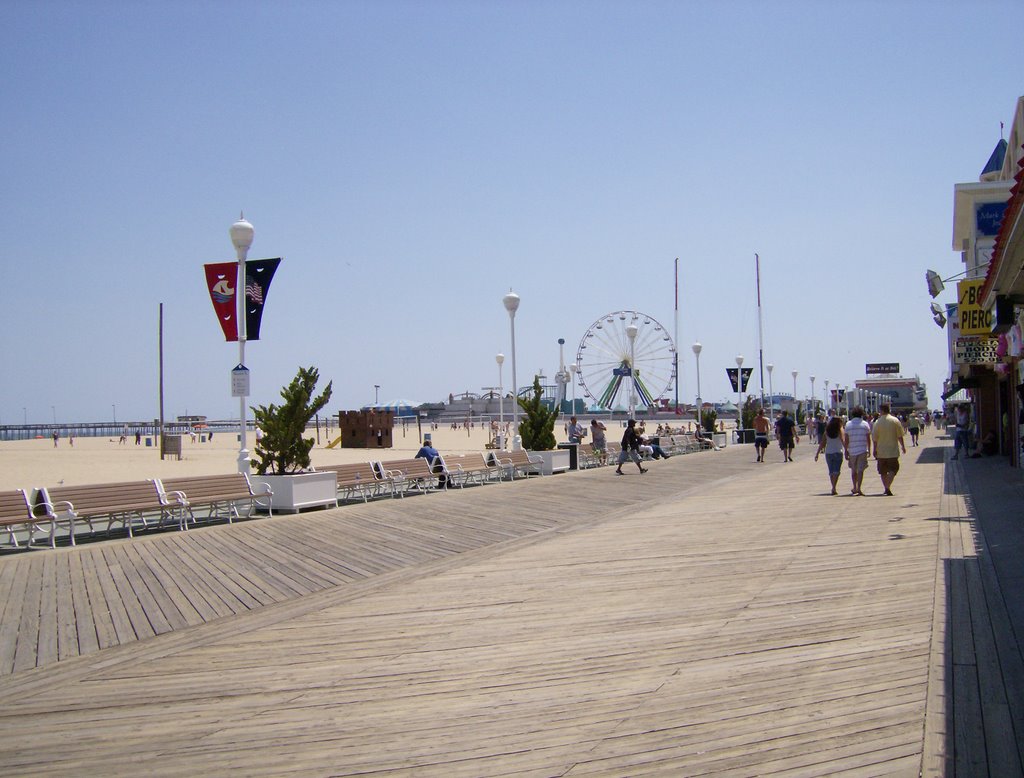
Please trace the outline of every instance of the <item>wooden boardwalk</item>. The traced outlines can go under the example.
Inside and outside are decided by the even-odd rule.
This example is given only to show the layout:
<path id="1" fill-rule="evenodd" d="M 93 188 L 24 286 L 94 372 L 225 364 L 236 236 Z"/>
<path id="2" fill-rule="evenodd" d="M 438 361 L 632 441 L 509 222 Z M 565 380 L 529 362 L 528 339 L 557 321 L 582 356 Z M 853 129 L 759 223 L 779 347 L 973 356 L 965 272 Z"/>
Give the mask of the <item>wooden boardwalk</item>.
<path id="1" fill-rule="evenodd" d="M 999 607 L 998 584 L 985 567 L 957 464 L 943 461 L 944 443 L 910 452 L 890 497 L 827 497 L 825 471 L 802 445 L 794 464 L 753 464 L 750 446 L 678 457 L 617 478 L 611 468 L 189 531 L 0 558 L 0 771 L 6 774 L 153 775 L 625 776 L 650 775 L 1020 775 L 1021 655 Z"/>

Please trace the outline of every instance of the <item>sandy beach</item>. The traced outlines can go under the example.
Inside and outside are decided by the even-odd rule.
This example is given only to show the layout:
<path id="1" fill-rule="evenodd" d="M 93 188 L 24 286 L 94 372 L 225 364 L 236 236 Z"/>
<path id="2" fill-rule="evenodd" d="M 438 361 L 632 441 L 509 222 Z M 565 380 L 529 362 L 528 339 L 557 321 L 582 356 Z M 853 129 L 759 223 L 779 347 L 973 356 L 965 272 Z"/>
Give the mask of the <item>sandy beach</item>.
<path id="1" fill-rule="evenodd" d="M 0 442 L 0 490 L 46 486 L 116 482 L 162 477 L 231 473 L 237 471 L 238 434 L 217 433 L 212 441 L 192 443 L 188 436 L 183 437 L 181 461 L 174 457 L 161 460 L 158 446 L 135 445 L 133 438 L 123 445 L 115 437 L 76 438 L 73 447 L 63 437 L 56 448 L 50 439 Z M 315 444 L 310 456 L 314 466 L 414 457 L 421 444 L 413 424 L 406 431 L 399 425 L 394 432 L 392 449 L 328 449 L 326 437 L 322 434 L 320 445 Z M 470 430 L 453 430 L 446 426 L 430 432 L 436 448 L 442 453 L 463 453 L 485 451 L 489 431 L 477 424 Z M 255 439 L 250 435 L 248 442 L 250 449 L 254 448 Z"/>
<path id="2" fill-rule="evenodd" d="M 66 438 L 61 438 L 56 449 L 49 438 L 18 441 L 0 441 L 0 490 L 48 486 L 119 482 L 160 477 L 188 476 L 231 473 L 237 470 L 238 433 L 216 433 L 212 440 L 192 442 L 188 436 L 183 436 L 181 461 L 174 457 L 161 460 L 157 445 L 135 445 L 133 437 L 124 445 L 115 437 L 78 437 L 72 447 Z M 408 458 L 414 456 L 421 444 L 416 426 L 412 424 L 405 428 L 400 424 L 394 428 L 392 448 L 355 449 L 327 448 L 328 438 L 322 431 L 311 452 L 313 466 Z M 469 430 L 462 428 L 453 431 L 448 424 L 433 430 L 424 425 L 423 433 L 431 433 L 434 445 L 441 454 L 484 452 L 489 438 L 488 429 L 477 423 Z M 618 440 L 622 432 L 622 422 L 616 421 L 608 424 L 608 439 Z M 555 426 L 556 441 L 566 441 L 564 426 L 560 423 Z M 251 451 L 255 446 L 255 439 L 250 432 L 248 444 Z M 656 427 L 655 423 L 648 426 L 649 434 Z M 683 420 L 680 424 L 684 429 L 688 424 Z M 309 434 L 316 440 L 315 430 Z"/>

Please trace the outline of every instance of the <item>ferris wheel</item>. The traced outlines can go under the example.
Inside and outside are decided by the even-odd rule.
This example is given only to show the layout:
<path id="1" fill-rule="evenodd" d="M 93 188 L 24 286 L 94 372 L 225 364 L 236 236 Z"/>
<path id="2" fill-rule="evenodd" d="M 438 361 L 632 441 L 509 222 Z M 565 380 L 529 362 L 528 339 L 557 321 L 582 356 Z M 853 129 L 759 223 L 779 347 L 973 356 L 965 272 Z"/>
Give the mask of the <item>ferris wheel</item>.
<path id="1" fill-rule="evenodd" d="M 576 359 L 580 382 L 589 405 L 605 409 L 624 409 L 633 405 L 650 407 L 672 387 L 675 377 L 676 349 L 668 330 L 652 317 L 637 311 L 618 311 L 602 316 L 589 327 L 580 343 Z M 630 338 L 631 327 L 636 327 L 635 339 Z"/>

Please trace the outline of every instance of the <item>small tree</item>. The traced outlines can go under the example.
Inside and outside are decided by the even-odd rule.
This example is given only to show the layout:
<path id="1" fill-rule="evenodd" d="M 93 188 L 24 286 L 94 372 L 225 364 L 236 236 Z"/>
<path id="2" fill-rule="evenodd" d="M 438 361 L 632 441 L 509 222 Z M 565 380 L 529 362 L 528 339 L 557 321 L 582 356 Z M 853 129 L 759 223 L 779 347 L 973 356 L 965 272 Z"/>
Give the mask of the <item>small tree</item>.
<path id="1" fill-rule="evenodd" d="M 717 418 L 717 412 L 712 408 L 701 410 L 701 422 L 703 429 L 707 432 L 714 432 Z"/>
<path id="2" fill-rule="evenodd" d="M 748 395 L 741 409 L 742 429 L 751 429 L 753 426 L 753 421 L 756 415 L 757 410 L 760 406 L 760 398 L 756 399 L 752 396 Z"/>
<path id="3" fill-rule="evenodd" d="M 520 397 L 516 399 L 525 416 L 520 422 L 519 428 L 522 444 L 525 449 L 538 451 L 543 450 L 550 450 L 556 448 L 556 440 L 553 432 L 558 413 L 557 409 L 548 407 L 541 401 L 542 391 L 539 378 L 535 376 L 533 387 L 533 396 L 526 399 Z"/>
<path id="4" fill-rule="evenodd" d="M 284 403 L 280 406 L 273 405 L 254 407 L 255 420 L 262 433 L 262 437 L 255 446 L 256 472 L 262 476 L 270 472 L 278 475 L 298 472 L 309 468 L 311 463 L 309 454 L 315 439 L 303 437 L 308 423 L 329 401 L 332 393 L 332 381 L 316 399 L 312 397 L 320 376 L 316 367 L 300 368 L 296 376 L 281 392 Z"/>

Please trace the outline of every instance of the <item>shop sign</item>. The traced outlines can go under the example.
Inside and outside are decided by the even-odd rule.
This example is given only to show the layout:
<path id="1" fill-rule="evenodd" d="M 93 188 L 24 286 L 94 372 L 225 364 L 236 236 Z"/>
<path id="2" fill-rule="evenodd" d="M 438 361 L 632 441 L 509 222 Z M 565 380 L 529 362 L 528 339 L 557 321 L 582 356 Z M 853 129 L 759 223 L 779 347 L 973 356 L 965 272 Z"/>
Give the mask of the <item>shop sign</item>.
<path id="1" fill-rule="evenodd" d="M 958 318 L 960 335 L 985 335 L 990 333 L 992 328 L 992 315 L 990 311 L 982 307 L 980 293 L 985 279 L 971 279 L 962 281 L 957 284 L 958 294 Z"/>
<path id="2" fill-rule="evenodd" d="M 954 354 L 954 360 L 958 365 L 981 364 L 995 364 L 1000 361 L 998 355 L 998 338 L 994 337 L 976 338 L 969 338 L 961 337 L 956 340 Z"/>

